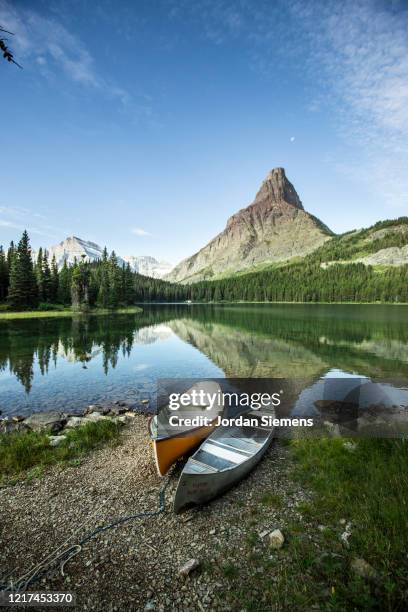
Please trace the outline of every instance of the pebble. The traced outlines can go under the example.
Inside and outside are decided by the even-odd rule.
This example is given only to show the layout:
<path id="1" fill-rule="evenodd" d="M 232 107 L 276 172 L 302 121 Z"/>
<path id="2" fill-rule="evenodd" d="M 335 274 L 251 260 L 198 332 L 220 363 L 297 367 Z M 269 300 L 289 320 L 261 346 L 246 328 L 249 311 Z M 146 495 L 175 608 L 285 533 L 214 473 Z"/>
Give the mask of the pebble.
<path id="1" fill-rule="evenodd" d="M 189 575 L 192 571 L 196 570 L 200 565 L 200 561 L 196 559 L 191 559 L 185 563 L 179 570 L 179 575 L 184 577 Z"/>

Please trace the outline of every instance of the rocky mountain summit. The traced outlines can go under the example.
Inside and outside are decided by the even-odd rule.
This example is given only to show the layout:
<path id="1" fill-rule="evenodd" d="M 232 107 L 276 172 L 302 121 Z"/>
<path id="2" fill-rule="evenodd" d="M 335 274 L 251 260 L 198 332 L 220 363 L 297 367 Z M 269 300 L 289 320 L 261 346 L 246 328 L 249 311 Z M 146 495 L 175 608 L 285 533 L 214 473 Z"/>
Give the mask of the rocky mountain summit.
<path id="1" fill-rule="evenodd" d="M 151 256 L 123 256 L 124 261 L 129 263 L 132 269 L 140 274 L 155 278 L 162 278 L 171 272 L 173 266 L 169 263 L 165 261 L 159 261 Z"/>
<path id="2" fill-rule="evenodd" d="M 334 234 L 317 218 L 305 211 L 301 201 L 293 185 L 287 178 L 283 168 L 278 167 L 273 169 L 264 180 L 252 204 L 231 216 L 227 222 L 226 228 L 209 243 L 197 253 L 179 263 L 165 279 L 180 282 L 196 282 L 233 274 L 239 271 L 259 265 L 286 261 L 294 257 L 306 255 L 319 247 Z"/>
<path id="3" fill-rule="evenodd" d="M 73 265 L 75 260 L 80 261 L 83 257 L 87 262 L 92 262 L 102 258 L 103 248 L 94 242 L 84 240 L 76 236 L 72 236 L 67 238 L 58 244 L 49 248 L 48 251 L 50 260 L 55 255 L 58 268 L 61 268 L 66 260 L 68 265 Z M 118 262 L 120 266 L 129 263 L 132 270 L 146 276 L 157 278 L 162 278 L 171 271 L 172 265 L 166 262 L 157 260 L 153 257 L 149 256 L 130 256 L 118 257 Z"/>
<path id="4" fill-rule="evenodd" d="M 74 265 L 75 260 L 80 261 L 82 257 L 88 262 L 92 262 L 102 258 L 103 249 L 97 244 L 93 242 L 84 240 L 75 236 L 71 236 L 60 242 L 59 245 L 51 246 L 48 250 L 50 260 L 55 255 L 58 268 L 61 268 L 66 260 L 68 265 Z M 120 264 L 124 263 L 122 258 L 118 258 Z"/>

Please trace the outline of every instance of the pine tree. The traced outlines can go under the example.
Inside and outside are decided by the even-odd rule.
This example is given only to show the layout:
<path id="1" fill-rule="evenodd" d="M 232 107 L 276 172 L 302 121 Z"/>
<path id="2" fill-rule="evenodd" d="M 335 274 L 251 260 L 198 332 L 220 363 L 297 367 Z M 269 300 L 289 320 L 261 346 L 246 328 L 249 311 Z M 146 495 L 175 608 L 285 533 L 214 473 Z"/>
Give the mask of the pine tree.
<path id="1" fill-rule="evenodd" d="M 130 305 L 134 303 L 134 276 L 131 270 L 129 261 L 126 266 L 123 266 L 122 271 L 122 299 L 125 305 Z"/>
<path id="2" fill-rule="evenodd" d="M 89 306 L 89 285 L 90 277 L 88 264 L 84 260 L 84 254 L 80 263 L 75 263 L 72 270 L 71 285 L 71 294 L 72 308 L 80 310 L 86 310 Z"/>
<path id="3" fill-rule="evenodd" d="M 52 300 L 51 271 L 49 266 L 48 257 L 48 252 L 44 249 L 43 255 L 42 268 L 43 266 L 44 289 L 44 293 L 45 301 L 49 304 Z"/>
<path id="4" fill-rule="evenodd" d="M 118 264 L 116 255 L 113 250 L 108 262 L 108 268 L 109 290 L 109 308 L 115 308 L 118 306 L 120 299 L 120 272 Z"/>
<path id="5" fill-rule="evenodd" d="M 57 298 L 58 296 L 58 302 L 67 305 L 71 303 L 71 270 L 68 268 L 66 260 L 64 260 L 63 266 L 59 274 L 59 280 Z"/>
<path id="6" fill-rule="evenodd" d="M 0 301 L 4 301 L 7 297 L 9 281 L 9 276 L 7 260 L 2 246 L 0 246 Z"/>
<path id="7" fill-rule="evenodd" d="M 55 253 L 52 258 L 51 265 L 51 272 L 50 295 L 50 300 L 52 303 L 56 303 L 58 299 L 59 279 L 58 269 L 56 261 Z"/>
<path id="8" fill-rule="evenodd" d="M 105 247 L 102 254 L 102 259 L 100 263 L 99 287 L 97 299 L 97 303 L 99 307 L 103 308 L 107 308 L 110 303 L 109 271 L 108 260 L 108 255 L 106 247 Z"/>
<path id="9" fill-rule="evenodd" d="M 12 260 L 16 251 L 16 249 L 13 241 L 11 241 L 7 254 L 7 261 L 9 270 L 10 272 Z"/>
<path id="10" fill-rule="evenodd" d="M 8 300 L 11 307 L 17 310 L 22 310 L 31 308 L 37 306 L 37 288 L 35 275 L 34 273 L 28 234 L 24 231 L 17 249 L 11 257 L 10 282 Z"/>
<path id="11" fill-rule="evenodd" d="M 40 303 L 45 301 L 44 273 L 43 268 L 43 251 L 41 246 L 38 251 L 37 259 L 35 267 L 35 273 L 37 286 L 38 298 Z"/>

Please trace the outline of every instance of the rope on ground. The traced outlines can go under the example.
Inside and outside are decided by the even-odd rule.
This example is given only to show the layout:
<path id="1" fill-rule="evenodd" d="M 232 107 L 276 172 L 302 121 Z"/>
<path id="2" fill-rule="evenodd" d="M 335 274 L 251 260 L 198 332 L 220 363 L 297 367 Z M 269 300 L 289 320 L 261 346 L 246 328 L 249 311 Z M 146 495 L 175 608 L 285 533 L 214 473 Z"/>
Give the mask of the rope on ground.
<path id="1" fill-rule="evenodd" d="M 167 488 L 170 482 L 170 473 L 159 493 L 159 506 L 157 510 L 140 512 L 135 514 L 122 517 L 106 525 L 101 525 L 87 535 L 78 543 L 73 545 L 51 558 L 46 558 L 45 562 L 36 566 L 33 572 L 29 575 L 25 574 L 16 581 L 10 584 L 0 584 L 0 591 L 25 591 L 34 583 L 40 579 L 55 566 L 59 564 L 61 575 L 65 577 L 65 566 L 73 557 L 82 552 L 83 546 L 100 534 L 112 529 L 132 520 L 152 518 L 165 512 L 166 506 L 166 502 L 165 497 Z"/>

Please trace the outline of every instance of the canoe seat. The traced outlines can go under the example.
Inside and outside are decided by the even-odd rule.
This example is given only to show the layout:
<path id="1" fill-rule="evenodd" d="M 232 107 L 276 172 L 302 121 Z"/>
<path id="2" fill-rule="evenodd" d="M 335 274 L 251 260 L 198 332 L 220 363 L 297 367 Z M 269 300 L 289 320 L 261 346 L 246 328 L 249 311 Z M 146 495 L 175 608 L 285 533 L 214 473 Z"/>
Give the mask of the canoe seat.
<path id="1" fill-rule="evenodd" d="M 190 458 L 186 466 L 185 470 L 189 473 L 195 473 L 200 474 L 206 472 L 218 472 L 218 470 L 193 458 Z"/>
<path id="2" fill-rule="evenodd" d="M 238 450 L 245 453 L 249 456 L 252 456 L 257 449 L 261 444 L 251 439 L 246 439 L 235 437 L 230 437 L 226 436 L 218 439 L 211 440 L 212 443 L 231 450 Z"/>

